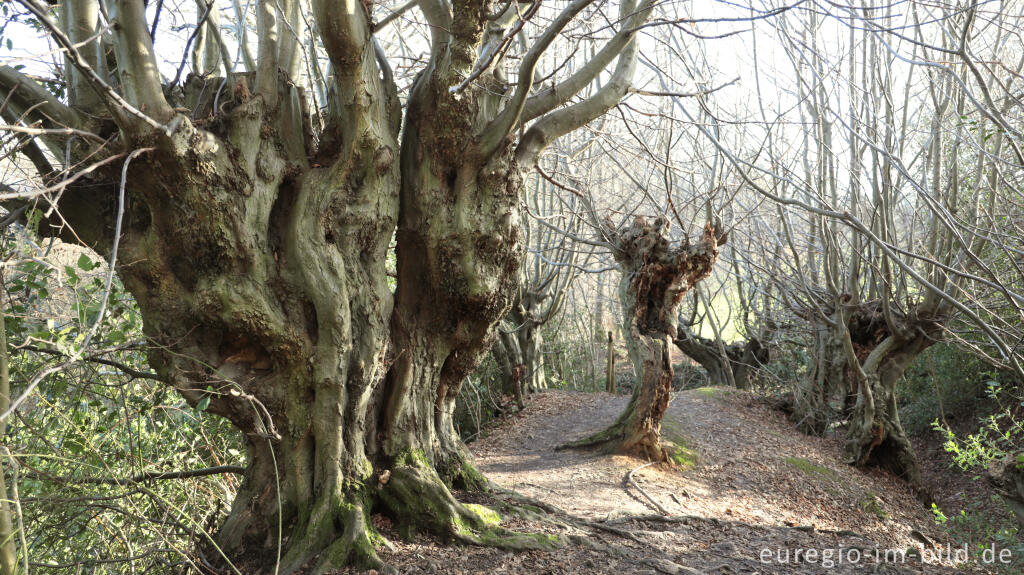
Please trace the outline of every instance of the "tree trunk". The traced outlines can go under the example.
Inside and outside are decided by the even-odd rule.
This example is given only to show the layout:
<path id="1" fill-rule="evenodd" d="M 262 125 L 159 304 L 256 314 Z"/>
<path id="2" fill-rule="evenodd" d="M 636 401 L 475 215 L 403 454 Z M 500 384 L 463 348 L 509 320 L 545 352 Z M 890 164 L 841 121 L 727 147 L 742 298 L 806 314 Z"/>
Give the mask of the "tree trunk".
<path id="1" fill-rule="evenodd" d="M 769 348 L 764 345 L 761 337 L 755 337 L 750 339 L 743 345 L 739 360 L 733 363 L 733 373 L 735 383 L 738 389 L 747 390 L 751 388 L 750 376 L 757 369 L 766 364 L 770 361 Z"/>
<path id="2" fill-rule="evenodd" d="M 517 198 L 522 178 L 509 150 L 481 159 L 456 143 L 474 115 L 446 108 L 457 100 L 421 95 L 420 90 L 446 91 L 424 74 L 399 146 L 399 100 L 378 74 L 365 74 L 345 88 L 376 95 L 353 109 L 349 127 L 328 126 L 314 162 L 308 158 L 310 141 L 301 90 L 281 81 L 275 109 L 247 90 L 247 76 L 235 76 L 233 98 L 221 102 L 222 116 L 199 127 L 181 115 L 174 135 L 149 134 L 146 151 L 133 157 L 125 173 L 126 210 L 117 258 L 119 276 L 137 300 L 152 347 L 149 358 L 155 370 L 193 406 L 208 399 L 207 411 L 228 418 L 247 438 L 248 470 L 228 517 L 208 552 L 211 561 L 241 560 L 250 573 L 281 559 L 280 573 L 290 573 L 311 560 L 317 572 L 348 563 L 378 565 L 368 514 L 374 509 L 389 514 L 402 526 L 431 529 L 443 536 L 473 540 L 472 530 L 488 528 L 482 518 L 453 499 L 448 486 L 479 487 L 483 483 L 452 427 L 452 408 L 462 379 L 474 369 L 489 346 L 493 326 L 508 310 L 522 256 Z M 107 207 L 116 205 L 120 165 L 101 188 L 69 195 L 61 207 L 72 215 L 78 237 L 110 256 L 113 218 Z M 391 295 L 385 267 L 388 245 L 398 235 L 398 291 Z M 109 204 L 94 199 L 106 192 Z"/>
<path id="3" fill-rule="evenodd" d="M 618 291 L 620 306 L 622 310 L 622 321 L 619 327 L 623 342 L 627 351 L 634 377 L 639 380 L 642 374 L 644 356 L 639 340 L 633 335 L 633 319 L 628 312 L 627 308 L 631 305 L 634 296 L 631 292 L 632 284 L 629 274 L 624 271 L 620 275 L 619 287 Z"/>
<path id="4" fill-rule="evenodd" d="M 547 389 L 547 384 L 543 351 L 543 339 L 540 327 L 528 323 L 519 330 L 520 349 L 523 353 L 523 372 L 522 377 L 524 388 L 533 393 Z"/>
<path id="5" fill-rule="evenodd" d="M 842 342 L 842 332 L 846 328 L 841 324 L 835 326 L 822 321 L 817 321 L 812 324 L 815 329 L 814 339 L 815 345 L 812 355 L 813 367 L 805 378 L 797 382 L 794 394 L 794 403 L 793 410 L 798 429 L 809 435 L 823 435 L 834 419 L 834 411 L 831 406 L 831 400 L 837 390 L 849 388 L 848 378 L 847 361 Z"/>
<path id="6" fill-rule="evenodd" d="M 901 424 L 895 390 L 906 369 L 916 356 L 936 342 L 941 333 L 933 325 L 928 328 L 912 329 L 910 337 L 889 336 L 872 351 L 858 371 L 859 394 L 850 419 L 844 448 L 848 462 L 860 466 L 878 466 L 891 472 L 907 481 L 918 496 L 928 504 L 932 498 L 925 487 L 913 448 Z"/>
<path id="7" fill-rule="evenodd" d="M 702 366 L 707 373 L 709 386 L 724 386 L 728 384 L 728 379 L 725 373 L 726 365 L 730 360 L 721 358 L 716 342 L 696 335 L 684 326 L 680 326 L 673 340 L 674 344 L 688 357 L 692 359 Z"/>
<path id="8" fill-rule="evenodd" d="M 491 353 L 498 367 L 502 394 L 508 394 L 513 396 L 517 409 L 522 411 L 525 407 L 522 379 L 523 367 L 521 363 L 521 353 L 518 340 L 511 331 L 511 326 L 503 325 L 498 328 L 498 336 L 491 349 Z"/>
<path id="9" fill-rule="evenodd" d="M 617 391 L 615 371 L 614 331 L 608 330 L 607 334 L 606 363 L 606 391 L 613 394 Z"/>
<path id="10" fill-rule="evenodd" d="M 709 386 L 724 386 L 729 384 L 729 378 L 725 372 L 726 368 L 732 370 L 732 381 L 738 389 L 749 389 L 751 371 L 768 362 L 768 350 L 762 343 L 760 337 L 754 337 L 743 343 L 735 343 L 725 346 L 726 358 L 723 359 L 718 342 L 697 335 L 684 326 L 679 326 L 673 342 L 686 356 L 699 363 L 707 371 Z"/>
<path id="11" fill-rule="evenodd" d="M 653 461 L 668 461 L 670 454 L 660 439 L 660 422 L 669 404 L 673 371 L 669 346 L 676 331 L 677 311 L 680 301 L 687 291 L 710 273 L 718 254 L 717 231 L 709 223 L 705 228 L 703 237 L 697 245 L 669 248 L 666 220 L 659 218 L 650 226 L 640 217 L 630 227 L 622 231 L 608 230 L 608 236 L 616 239 L 615 257 L 623 268 L 623 276 L 628 279 L 628 289 L 619 290 L 624 302 L 623 313 L 629 322 L 629 331 L 642 357 L 640 384 L 635 389 L 625 410 L 610 427 L 592 436 L 568 445 L 572 447 L 603 445 L 614 451 L 638 455 Z"/>
<path id="12" fill-rule="evenodd" d="M 8 462 L 6 458 L 0 462 L 0 575 L 11 575 L 17 572 L 17 549 L 15 545 L 15 533 L 11 501 L 5 479 L 5 468 Z M 9 359 L 6 335 L 6 301 L 0 301 L 0 413 L 6 412 L 10 406 L 10 386 Z M 0 441 L 6 446 L 7 419 L 3 417 L 0 421 Z M 0 292 L 0 300 L 4 297 Z"/>

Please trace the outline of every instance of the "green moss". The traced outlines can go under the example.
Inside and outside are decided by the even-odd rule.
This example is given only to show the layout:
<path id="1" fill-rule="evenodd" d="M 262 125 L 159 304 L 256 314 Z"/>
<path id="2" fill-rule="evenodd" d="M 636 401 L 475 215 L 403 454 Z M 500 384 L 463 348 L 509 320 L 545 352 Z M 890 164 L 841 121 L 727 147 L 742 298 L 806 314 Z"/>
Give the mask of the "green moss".
<path id="1" fill-rule="evenodd" d="M 664 446 L 668 452 L 670 458 L 683 470 L 688 470 L 697 466 L 699 462 L 699 457 L 696 451 L 689 446 L 689 441 L 676 423 L 671 420 L 664 420 L 662 424 L 662 432 Z"/>
<path id="2" fill-rule="evenodd" d="M 835 478 L 836 472 L 826 467 L 818 465 L 806 459 L 797 457 L 787 457 L 783 460 L 788 464 L 794 467 L 809 475 L 816 475 L 828 478 Z"/>
<path id="3" fill-rule="evenodd" d="M 501 522 L 501 518 L 499 514 L 492 509 L 483 505 L 469 503 L 464 505 L 465 507 L 478 516 L 484 525 L 493 526 L 498 526 Z"/>
<path id="4" fill-rule="evenodd" d="M 537 542 L 543 546 L 549 546 L 554 547 L 558 546 L 561 542 L 560 538 L 556 535 L 544 533 L 534 533 L 530 534 Z"/>
<path id="5" fill-rule="evenodd" d="M 864 497 L 859 503 L 860 508 L 864 511 L 870 512 L 880 519 L 885 520 L 889 519 L 890 515 L 883 509 L 879 500 L 873 492 L 867 490 Z"/>
<path id="6" fill-rule="evenodd" d="M 430 468 L 431 466 L 424 452 L 420 450 L 409 450 L 402 453 L 395 458 L 395 466 L 408 466 L 424 468 Z"/>
<path id="7" fill-rule="evenodd" d="M 488 481 L 472 463 L 468 461 L 464 461 L 459 468 L 452 480 L 452 484 L 458 487 L 471 491 L 485 491 L 487 488 Z"/>
<path id="8" fill-rule="evenodd" d="M 673 442 L 665 442 L 665 446 L 671 459 L 683 470 L 688 470 L 696 467 L 698 461 L 698 457 L 696 452 L 685 445 L 685 443 L 681 445 Z"/>
<path id="9" fill-rule="evenodd" d="M 726 388 L 705 386 L 706 387 L 697 388 L 692 391 L 703 398 L 712 399 L 716 399 L 728 396 L 733 394 L 733 391 Z"/>

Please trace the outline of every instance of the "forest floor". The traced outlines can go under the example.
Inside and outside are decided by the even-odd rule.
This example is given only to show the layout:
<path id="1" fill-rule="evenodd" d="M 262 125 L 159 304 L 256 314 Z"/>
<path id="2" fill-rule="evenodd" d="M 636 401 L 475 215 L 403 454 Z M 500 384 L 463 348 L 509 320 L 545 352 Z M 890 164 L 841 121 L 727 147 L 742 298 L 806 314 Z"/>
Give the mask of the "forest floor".
<path id="1" fill-rule="evenodd" d="M 602 393 L 548 392 L 534 396 L 524 412 L 499 422 L 486 437 L 470 445 L 481 471 L 494 483 L 561 509 L 576 519 L 558 524 L 506 515 L 503 526 L 511 530 L 569 535 L 583 542 L 552 551 L 509 552 L 496 548 L 450 545 L 425 534 L 405 541 L 390 529 L 387 519 L 374 516 L 374 523 L 391 544 L 380 557 L 403 573 L 487 574 L 504 573 L 543 574 L 605 573 L 628 574 L 828 574 L 863 573 L 912 574 L 997 573 L 986 557 L 971 550 L 969 563 L 955 561 L 957 548 L 901 480 L 881 471 L 853 469 L 843 462 L 839 440 L 804 436 L 790 422 L 750 394 L 722 388 L 703 388 L 676 393 L 663 423 L 664 437 L 690 450 L 693 462 L 685 467 L 645 466 L 642 460 L 590 450 L 555 451 L 555 447 L 610 425 L 629 398 Z"/>

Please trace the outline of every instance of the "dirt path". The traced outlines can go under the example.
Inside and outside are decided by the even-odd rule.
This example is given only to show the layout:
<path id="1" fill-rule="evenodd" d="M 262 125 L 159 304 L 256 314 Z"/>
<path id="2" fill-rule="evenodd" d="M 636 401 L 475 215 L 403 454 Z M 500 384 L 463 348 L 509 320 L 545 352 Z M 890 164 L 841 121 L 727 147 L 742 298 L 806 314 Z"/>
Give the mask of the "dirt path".
<path id="1" fill-rule="evenodd" d="M 789 422 L 748 395 L 724 389 L 699 389 L 676 394 L 663 424 L 664 437 L 690 449 L 694 463 L 685 469 L 648 467 L 633 473 L 640 491 L 626 481 L 627 473 L 646 463 L 629 457 L 605 455 L 595 451 L 556 451 L 554 447 L 607 426 L 625 405 L 628 397 L 553 391 L 536 396 L 524 413 L 504 421 L 471 447 L 481 471 L 497 484 L 552 505 L 605 528 L 561 530 L 596 545 L 572 546 L 556 552 L 510 553 L 495 549 L 445 546 L 430 537 L 419 537 L 411 542 L 394 541 L 394 548 L 383 556 L 403 573 L 655 573 L 704 574 L 925 573 L 929 574 L 988 573 L 988 569 L 934 561 L 936 553 L 949 550 L 929 511 L 921 506 L 902 482 L 881 472 L 861 472 L 843 464 L 838 441 L 802 436 Z M 505 522 L 510 529 L 559 531 L 556 527 L 515 519 Z M 925 547 L 928 565 L 911 551 Z M 386 519 L 380 526 L 388 537 Z M 658 502 L 652 504 L 640 490 Z M 669 513 L 661 516 L 657 505 Z"/>

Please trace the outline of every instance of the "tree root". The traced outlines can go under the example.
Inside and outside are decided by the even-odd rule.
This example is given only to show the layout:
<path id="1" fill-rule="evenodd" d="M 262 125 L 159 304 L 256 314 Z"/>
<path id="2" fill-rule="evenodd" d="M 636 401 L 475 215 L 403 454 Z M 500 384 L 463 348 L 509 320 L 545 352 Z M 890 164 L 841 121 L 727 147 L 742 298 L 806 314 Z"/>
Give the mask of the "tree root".
<path id="1" fill-rule="evenodd" d="M 410 535 L 423 526 L 435 534 L 448 539 L 479 546 L 496 547 L 509 550 L 550 550 L 564 546 L 565 542 L 560 536 L 538 533 L 520 533 L 501 528 L 501 516 L 490 507 L 474 504 L 464 504 L 455 499 L 443 482 L 430 469 L 411 465 L 403 465 L 392 470 L 389 481 L 378 493 L 388 513 L 406 535 Z"/>
<path id="2" fill-rule="evenodd" d="M 664 515 L 671 515 L 668 511 L 633 479 L 633 474 L 637 471 L 656 464 L 658 462 L 651 462 L 640 466 L 630 471 L 626 476 L 626 482 L 638 491 L 660 512 Z"/>

